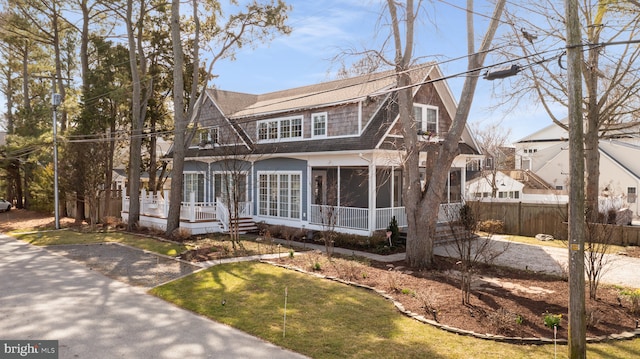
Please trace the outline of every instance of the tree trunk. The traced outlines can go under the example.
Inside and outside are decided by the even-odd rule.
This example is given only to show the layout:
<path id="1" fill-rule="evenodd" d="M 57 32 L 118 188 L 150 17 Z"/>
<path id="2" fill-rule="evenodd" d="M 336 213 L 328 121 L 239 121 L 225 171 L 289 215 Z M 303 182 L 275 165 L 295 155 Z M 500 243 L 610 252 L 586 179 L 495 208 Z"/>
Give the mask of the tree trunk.
<path id="1" fill-rule="evenodd" d="M 137 228 L 140 216 L 140 192 L 141 156 L 141 145 L 142 141 L 141 137 L 143 122 L 141 115 L 141 82 L 138 64 L 138 56 L 136 53 L 136 45 L 134 37 L 134 30 L 132 21 L 133 9 L 133 0 L 127 0 L 127 10 L 126 19 L 129 53 L 129 59 L 131 70 L 133 91 L 131 108 L 132 118 L 132 127 L 130 144 L 129 171 L 129 193 L 130 197 L 129 208 L 129 215 L 127 227 L 128 231 Z"/>
<path id="2" fill-rule="evenodd" d="M 435 160 L 433 170 L 426 179 L 427 183 L 424 189 L 420 186 L 419 161 L 419 149 L 417 145 L 417 133 L 413 119 L 411 90 L 407 89 L 398 91 L 398 100 L 405 148 L 404 165 L 405 180 L 403 190 L 408 223 L 407 244 L 407 261 L 409 265 L 421 268 L 430 267 L 433 261 L 433 248 L 439 211 L 451 164 L 458 153 L 458 143 L 465 127 L 482 64 L 498 26 L 505 2 L 500 0 L 497 3 L 479 52 L 474 51 L 473 0 L 468 0 L 467 26 L 468 30 L 467 37 L 469 60 L 469 75 L 465 80 L 461 97 L 452 125 Z M 413 27 L 415 19 L 413 9 L 413 1 L 406 1 L 406 14 L 405 46 L 403 54 L 399 22 L 396 10 L 396 2 L 388 0 L 387 3 L 390 13 L 396 52 L 395 57 L 397 87 L 402 88 L 411 81 L 406 74 L 410 64 L 413 47 Z"/>
<path id="3" fill-rule="evenodd" d="M 174 103 L 174 121 L 175 125 L 173 151 L 173 164 L 169 211 L 167 220 L 166 233 L 170 236 L 179 227 L 180 219 L 180 209 L 182 196 L 185 150 L 185 138 L 186 120 L 184 110 L 184 80 L 182 71 L 184 64 L 184 58 L 181 40 L 180 23 L 180 0 L 172 0 L 171 15 L 171 31 L 173 47 L 174 59 L 173 79 L 174 83 L 173 89 Z"/>

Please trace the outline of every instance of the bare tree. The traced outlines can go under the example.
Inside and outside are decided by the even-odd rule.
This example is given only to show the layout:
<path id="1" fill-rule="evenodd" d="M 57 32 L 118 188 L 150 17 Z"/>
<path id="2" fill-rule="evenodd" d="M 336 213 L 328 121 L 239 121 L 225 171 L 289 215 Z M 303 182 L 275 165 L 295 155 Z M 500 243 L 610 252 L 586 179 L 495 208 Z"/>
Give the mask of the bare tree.
<path id="1" fill-rule="evenodd" d="M 513 162 L 513 154 L 505 152 L 511 132 L 510 129 L 506 129 L 498 122 L 485 127 L 483 129 L 477 128 L 475 132 L 477 142 L 485 157 L 484 162 L 479 164 L 479 174 L 492 188 L 491 197 L 496 199 L 499 187 L 496 173 L 500 170 L 508 169 L 509 164 Z"/>
<path id="2" fill-rule="evenodd" d="M 481 237 L 477 235 L 479 221 L 480 215 L 478 211 L 480 210 L 479 202 L 475 202 L 475 206 L 471 203 L 465 204 L 459 207 L 446 207 L 445 214 L 453 240 L 451 244 L 447 245 L 445 249 L 448 255 L 457 259 L 457 264 L 459 271 L 462 302 L 465 305 L 470 305 L 470 296 L 472 288 L 472 282 L 479 265 L 486 264 L 491 264 L 494 260 L 508 249 L 508 242 L 500 243 L 495 242 L 492 238 L 494 233 L 488 231 Z"/>
<path id="3" fill-rule="evenodd" d="M 482 66 L 498 26 L 505 3 L 505 0 L 498 0 L 479 50 L 476 53 L 475 42 L 473 0 L 467 0 L 467 24 L 468 76 L 465 80 L 456 113 L 451 126 L 441 146 L 430 146 L 427 153 L 427 173 L 425 185 L 421 185 L 419 164 L 421 148 L 416 129 L 412 108 L 412 83 L 408 72 L 413 62 L 414 28 L 421 1 L 416 4 L 412 0 L 408 0 L 404 3 L 388 0 L 387 5 L 389 11 L 392 42 L 394 46 L 394 58 L 390 62 L 395 67 L 398 92 L 399 115 L 404 143 L 404 167 L 403 196 L 406 209 L 408 226 L 407 239 L 407 263 L 414 267 L 431 267 L 433 260 L 433 248 L 436 232 L 437 219 L 450 167 L 459 150 L 459 140 L 465 127 Z"/>
<path id="4" fill-rule="evenodd" d="M 586 199 L 587 215 L 594 220 L 598 214 L 599 178 L 600 174 L 598 141 L 603 138 L 626 136 L 628 132 L 639 124 L 638 105 L 640 101 L 640 78 L 638 71 L 640 48 L 634 42 L 640 31 L 640 14 L 631 2 L 612 2 L 600 0 L 578 0 L 582 44 L 574 44 L 579 47 L 582 77 L 586 92 L 581 104 L 585 114 L 584 144 L 586 161 Z M 565 30 L 567 21 L 561 3 L 550 0 L 539 2 L 527 2 L 525 7 L 511 6 L 512 12 L 507 15 L 512 25 L 513 42 L 518 44 L 518 48 L 506 50 L 508 58 L 519 57 L 523 68 L 522 75 L 512 81 L 513 86 L 505 90 L 505 103 L 518 103 L 518 99 L 536 96 L 553 122 L 568 131 L 568 125 L 564 120 L 569 89 L 565 72 Z"/>
<path id="5" fill-rule="evenodd" d="M 585 241 L 585 273 L 589 287 L 589 297 L 593 300 L 597 300 L 597 291 L 602 277 L 610 267 L 611 262 L 611 258 L 609 254 L 613 239 L 613 233 L 615 228 L 617 208 L 610 208 L 606 213 L 600 213 L 598 222 L 590 221 L 586 221 L 585 232 L 586 236 Z"/>

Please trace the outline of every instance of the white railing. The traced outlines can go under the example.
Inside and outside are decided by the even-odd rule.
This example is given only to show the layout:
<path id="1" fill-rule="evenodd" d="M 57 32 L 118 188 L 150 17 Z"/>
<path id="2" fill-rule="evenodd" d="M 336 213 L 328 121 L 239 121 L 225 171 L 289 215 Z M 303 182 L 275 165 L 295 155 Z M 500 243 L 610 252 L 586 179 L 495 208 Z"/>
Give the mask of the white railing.
<path id="1" fill-rule="evenodd" d="M 216 214 L 225 231 L 229 230 L 231 220 L 230 212 L 232 216 L 235 214 L 234 208 L 229 209 L 225 202 L 221 198 L 217 198 L 216 207 Z M 248 217 L 252 217 L 252 202 L 248 201 L 243 202 L 238 202 L 238 218 Z"/>
<path id="2" fill-rule="evenodd" d="M 206 221 L 213 221 L 217 220 L 217 211 L 215 203 L 205 202 L 195 202 L 195 194 L 192 193 L 188 201 L 181 203 L 180 216 L 180 220 L 189 222 Z M 164 191 L 164 195 L 148 193 L 142 189 L 140 197 L 140 215 L 145 216 L 161 218 L 167 218 L 169 206 L 168 191 Z M 122 202 L 123 204 L 123 212 L 128 212 L 130 201 L 130 196 L 123 196 Z"/>
<path id="3" fill-rule="evenodd" d="M 395 217 L 399 227 L 406 227 L 407 223 L 406 212 L 405 207 L 392 207 L 390 208 L 380 208 L 376 209 L 376 213 L 375 224 L 376 222 L 375 230 L 381 230 L 386 229 L 389 225 L 393 217 Z"/>
<path id="4" fill-rule="evenodd" d="M 358 229 L 365 230 L 369 230 L 369 210 L 365 208 L 346 207 L 323 205 L 311 205 L 311 211 L 310 222 L 313 224 L 318 224 L 328 228 L 335 227 Z"/>
<path id="5" fill-rule="evenodd" d="M 449 203 L 447 204 L 441 204 L 438 215 L 438 223 L 446 223 L 453 219 L 457 219 L 461 208 L 463 204 L 461 203 Z"/>

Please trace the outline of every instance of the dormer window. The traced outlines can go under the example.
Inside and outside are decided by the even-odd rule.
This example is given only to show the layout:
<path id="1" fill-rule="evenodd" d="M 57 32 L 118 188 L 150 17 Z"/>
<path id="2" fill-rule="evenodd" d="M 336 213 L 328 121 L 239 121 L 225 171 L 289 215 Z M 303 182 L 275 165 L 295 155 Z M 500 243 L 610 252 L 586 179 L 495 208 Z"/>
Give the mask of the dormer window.
<path id="1" fill-rule="evenodd" d="M 416 124 L 416 128 L 419 132 L 423 133 L 427 133 L 433 136 L 438 135 L 438 108 L 434 106 L 425 105 L 421 104 L 414 104 L 413 107 L 414 113 L 414 117 Z"/>
<path id="2" fill-rule="evenodd" d="M 219 144 L 219 130 L 216 126 L 212 128 L 202 128 L 197 130 L 196 134 L 193 138 L 191 145 L 193 147 L 204 147 L 208 145 L 211 146 Z"/>
<path id="3" fill-rule="evenodd" d="M 311 116 L 312 120 L 313 132 L 312 131 L 313 137 L 327 137 L 327 112 L 323 113 L 316 113 Z"/>
<path id="4" fill-rule="evenodd" d="M 302 116 L 295 116 L 297 117 L 292 117 L 259 121 L 257 125 L 257 136 L 259 141 L 275 141 L 280 139 L 289 140 L 302 138 Z"/>

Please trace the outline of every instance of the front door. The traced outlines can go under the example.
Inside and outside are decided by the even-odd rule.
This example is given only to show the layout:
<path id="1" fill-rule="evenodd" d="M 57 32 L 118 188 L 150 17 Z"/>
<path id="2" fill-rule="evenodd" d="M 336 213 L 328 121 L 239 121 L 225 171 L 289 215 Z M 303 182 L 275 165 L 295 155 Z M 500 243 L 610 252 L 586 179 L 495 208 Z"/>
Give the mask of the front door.
<path id="1" fill-rule="evenodd" d="M 312 204 L 321 205 L 327 205 L 327 170 L 313 170 L 312 173 L 313 200 Z"/>
<path id="2" fill-rule="evenodd" d="M 214 194 L 216 201 L 220 201 L 228 207 L 239 205 L 247 201 L 247 175 L 244 173 L 214 173 Z"/>

